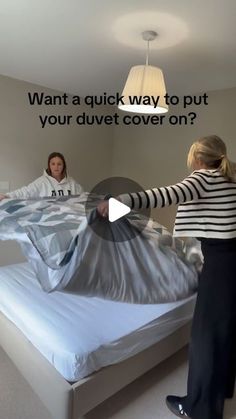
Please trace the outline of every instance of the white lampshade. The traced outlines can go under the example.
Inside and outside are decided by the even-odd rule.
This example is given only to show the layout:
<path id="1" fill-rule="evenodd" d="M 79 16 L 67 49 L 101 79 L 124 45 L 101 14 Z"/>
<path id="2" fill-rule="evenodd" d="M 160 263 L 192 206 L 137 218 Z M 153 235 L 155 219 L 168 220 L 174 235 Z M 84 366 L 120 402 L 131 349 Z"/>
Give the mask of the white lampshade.
<path id="1" fill-rule="evenodd" d="M 118 106 L 121 110 L 138 113 L 159 114 L 168 112 L 168 107 L 166 104 L 164 96 L 166 92 L 165 84 L 163 74 L 161 69 L 153 66 L 147 65 L 139 65 L 131 68 L 124 89 L 122 93 L 124 105 L 122 104 Z M 130 97 L 135 97 L 142 97 L 142 99 L 148 101 L 150 100 L 150 104 L 142 104 L 142 100 L 140 104 L 130 104 Z M 153 102 L 152 98 L 153 96 L 156 101 L 159 95 L 159 99 L 157 107 Z"/>

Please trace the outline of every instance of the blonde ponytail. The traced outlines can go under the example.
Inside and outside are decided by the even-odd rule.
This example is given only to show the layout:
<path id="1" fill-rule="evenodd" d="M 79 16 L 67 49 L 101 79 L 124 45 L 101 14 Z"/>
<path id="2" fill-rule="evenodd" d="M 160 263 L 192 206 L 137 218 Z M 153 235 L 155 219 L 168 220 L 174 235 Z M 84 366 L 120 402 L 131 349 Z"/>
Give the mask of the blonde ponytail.
<path id="1" fill-rule="evenodd" d="M 227 151 L 226 146 L 222 139 L 214 134 L 210 136 L 203 137 L 198 140 L 194 142 L 189 151 L 187 163 L 189 168 L 193 168 L 195 160 L 199 160 L 209 169 L 216 169 L 220 171 L 222 175 L 230 181 L 235 181 L 236 168 L 236 164 L 230 161 L 227 156 Z"/>
<path id="2" fill-rule="evenodd" d="M 221 161 L 219 168 L 218 168 L 222 175 L 231 181 L 234 181 L 235 179 L 236 167 L 235 163 L 231 162 L 226 155 L 223 155 Z"/>

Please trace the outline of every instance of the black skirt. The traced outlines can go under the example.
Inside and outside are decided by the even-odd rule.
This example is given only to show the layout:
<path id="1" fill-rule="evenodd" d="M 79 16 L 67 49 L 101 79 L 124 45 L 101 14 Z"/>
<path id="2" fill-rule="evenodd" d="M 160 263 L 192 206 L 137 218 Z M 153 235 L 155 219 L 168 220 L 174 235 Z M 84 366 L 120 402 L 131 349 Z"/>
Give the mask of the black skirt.
<path id="1" fill-rule="evenodd" d="M 201 239 L 204 263 L 199 282 L 198 294 L 193 321 L 189 353 L 189 369 L 187 395 L 183 400 L 184 411 L 193 419 L 223 419 L 224 399 L 233 397 L 236 371 L 236 257 L 236 239 L 223 240 L 219 239 Z"/>

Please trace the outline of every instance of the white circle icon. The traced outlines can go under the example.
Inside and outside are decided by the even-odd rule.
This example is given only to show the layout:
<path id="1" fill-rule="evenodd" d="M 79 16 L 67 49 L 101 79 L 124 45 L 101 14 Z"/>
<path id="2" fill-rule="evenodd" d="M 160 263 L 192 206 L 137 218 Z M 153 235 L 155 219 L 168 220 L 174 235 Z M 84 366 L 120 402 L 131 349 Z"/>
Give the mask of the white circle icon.
<path id="1" fill-rule="evenodd" d="M 110 198 L 108 202 L 108 218 L 110 222 L 113 222 L 121 218 L 125 215 L 129 213 L 131 210 L 128 206 L 113 198 Z"/>

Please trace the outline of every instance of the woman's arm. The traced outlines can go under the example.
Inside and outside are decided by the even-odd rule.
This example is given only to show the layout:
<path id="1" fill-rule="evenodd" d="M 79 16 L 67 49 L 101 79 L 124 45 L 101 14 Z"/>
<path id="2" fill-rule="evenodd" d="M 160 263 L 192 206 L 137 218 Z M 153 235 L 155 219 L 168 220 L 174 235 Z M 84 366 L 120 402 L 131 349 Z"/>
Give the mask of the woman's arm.
<path id="1" fill-rule="evenodd" d="M 132 209 L 151 208 L 160 208 L 181 203 L 199 199 L 202 195 L 203 197 L 204 190 L 202 186 L 202 179 L 197 172 L 193 172 L 193 173 L 182 181 L 174 185 L 169 186 L 165 187 L 155 188 L 135 193 L 121 194 L 119 197 L 120 201 L 128 206 Z"/>
<path id="2" fill-rule="evenodd" d="M 136 210 L 146 208 L 161 208 L 167 206 L 174 205 L 198 199 L 204 195 L 204 188 L 202 182 L 202 177 L 197 172 L 193 172 L 193 173 L 182 181 L 174 185 L 163 187 L 150 189 L 145 191 L 141 191 L 136 193 L 130 193 L 122 194 L 117 197 L 115 197 L 130 208 Z M 108 212 L 108 201 L 102 201 L 97 205 L 97 210 L 100 215 L 107 218 Z"/>
<path id="3" fill-rule="evenodd" d="M 18 189 L 8 193 L 6 195 L 7 198 L 26 199 L 38 197 L 40 192 L 39 189 L 38 181 L 37 179 L 34 181 L 26 186 L 24 186 Z"/>

